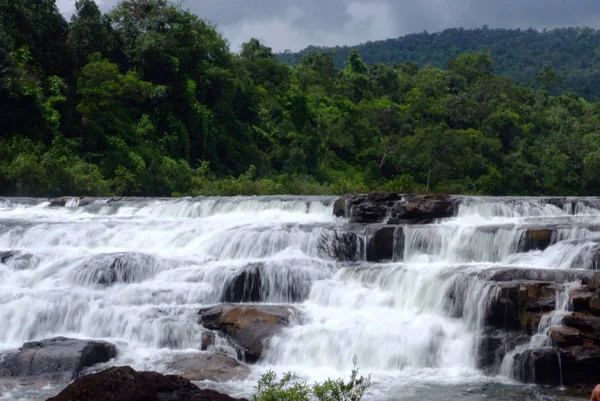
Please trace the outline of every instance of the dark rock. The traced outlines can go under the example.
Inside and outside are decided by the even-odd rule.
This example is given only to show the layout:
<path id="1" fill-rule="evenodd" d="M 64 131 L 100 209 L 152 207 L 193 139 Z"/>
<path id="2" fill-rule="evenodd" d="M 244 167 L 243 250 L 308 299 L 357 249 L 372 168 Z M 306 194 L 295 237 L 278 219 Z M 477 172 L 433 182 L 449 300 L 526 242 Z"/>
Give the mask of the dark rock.
<path id="1" fill-rule="evenodd" d="M 176 356 L 172 361 L 167 364 L 168 371 L 178 374 L 191 381 L 210 381 L 223 382 L 231 380 L 240 380 L 246 378 L 250 372 L 248 366 L 231 357 L 221 354 L 190 354 Z"/>
<path id="2" fill-rule="evenodd" d="M 114 367 L 104 371 L 79 378 L 72 383 L 57 396 L 46 401 L 240 401 L 212 390 L 200 389 L 188 380 L 180 376 L 164 375 L 154 372 L 138 372 L 127 366 L 125 367 Z"/>
<path id="3" fill-rule="evenodd" d="M 49 206 L 52 207 L 65 207 L 66 205 L 72 197 L 62 197 L 60 198 L 55 198 L 50 200 L 50 202 Z"/>
<path id="4" fill-rule="evenodd" d="M 297 313 L 296 309 L 288 306 L 266 305 L 242 305 L 223 304 L 212 307 L 201 309 L 199 313 L 200 317 L 200 323 L 207 329 L 220 331 L 226 335 L 236 344 L 240 346 L 246 361 L 255 362 L 260 359 L 267 341 L 284 327 L 288 326 L 291 320 Z"/>
<path id="5" fill-rule="evenodd" d="M 487 319 L 487 324 L 500 329 L 514 330 L 515 329 L 524 329 L 531 333 L 536 331 L 542 315 L 553 310 L 555 305 L 556 286 L 552 283 L 546 282 L 524 281 L 497 282 L 494 290 L 498 292 L 498 296 L 491 302 Z"/>
<path id="6" fill-rule="evenodd" d="M 391 261 L 394 257 L 395 246 L 397 235 L 402 241 L 403 237 L 402 226 L 383 226 L 372 228 L 375 231 L 369 235 L 369 239 L 367 243 L 367 261 L 372 262 Z"/>
<path id="7" fill-rule="evenodd" d="M 596 315 L 600 315 L 600 297 L 596 296 L 593 296 L 589 301 L 589 307 L 590 311 Z"/>
<path id="8" fill-rule="evenodd" d="M 583 345 L 584 340 L 581 336 L 581 332 L 575 328 L 564 326 L 560 326 L 556 327 L 551 327 L 548 331 L 548 335 L 557 346 L 564 347 L 576 345 Z"/>
<path id="9" fill-rule="evenodd" d="M 563 317 L 563 325 L 569 327 L 578 329 L 581 336 L 589 341 L 600 345 L 600 318 L 591 314 L 583 313 L 569 313 Z"/>
<path id="10" fill-rule="evenodd" d="M 600 273 L 595 273 L 591 279 L 588 283 L 588 288 L 593 291 L 595 291 L 598 296 L 600 296 Z"/>
<path id="11" fill-rule="evenodd" d="M 557 284 L 561 284 L 579 281 L 586 283 L 593 278 L 595 272 L 579 270 L 538 269 L 512 268 L 498 268 L 496 269 L 487 269 L 479 275 L 486 280 L 499 282 L 520 281 L 528 281 L 549 282 Z"/>
<path id="12" fill-rule="evenodd" d="M 260 267 L 259 263 L 248 267 L 228 283 L 226 283 L 222 298 L 222 302 L 229 303 L 258 302 L 264 301 L 262 298 L 262 284 Z"/>
<path id="13" fill-rule="evenodd" d="M 521 248 L 523 252 L 527 252 L 533 250 L 544 250 L 550 246 L 553 233 L 553 230 L 549 229 L 531 229 L 526 231 L 522 240 L 522 244 Z"/>
<path id="14" fill-rule="evenodd" d="M 348 197 L 344 196 L 339 198 L 334 202 L 333 208 L 333 212 L 334 216 L 339 217 L 345 217 L 346 215 L 346 202 L 347 198 Z"/>
<path id="15" fill-rule="evenodd" d="M 584 288 L 571 292 L 571 300 L 573 304 L 573 310 L 576 312 L 585 312 L 590 311 L 590 303 L 595 294 L 592 292 Z"/>
<path id="16" fill-rule="evenodd" d="M 55 377 L 59 381 L 68 376 L 69 380 L 78 376 L 86 368 L 96 364 L 106 362 L 115 357 L 117 352 L 115 345 L 107 342 L 79 340 L 60 337 L 39 341 L 25 343 L 19 351 L 6 354 L 0 360 L 0 376 L 16 377 L 21 376 L 32 376 L 49 375 L 51 379 Z"/>
<path id="17" fill-rule="evenodd" d="M 393 209 L 388 223 L 392 224 L 411 223 L 429 223 L 439 219 L 454 217 L 456 210 L 456 202 L 450 196 L 441 194 L 426 194 L 424 195 L 408 195 L 405 202 L 397 204 Z"/>
<path id="18" fill-rule="evenodd" d="M 489 373 L 498 373 L 499 368 L 506 354 L 518 346 L 528 342 L 530 337 L 526 334 L 522 332 L 509 332 L 502 330 L 486 330 L 482 336 L 478 343 L 478 367 Z"/>
<path id="19" fill-rule="evenodd" d="M 525 350 L 515 355 L 514 373 L 517 378 L 523 382 L 547 385 L 592 385 L 598 382 L 598 372 L 600 368 L 600 347 L 594 346 L 575 346 L 563 349 L 545 348 Z"/>

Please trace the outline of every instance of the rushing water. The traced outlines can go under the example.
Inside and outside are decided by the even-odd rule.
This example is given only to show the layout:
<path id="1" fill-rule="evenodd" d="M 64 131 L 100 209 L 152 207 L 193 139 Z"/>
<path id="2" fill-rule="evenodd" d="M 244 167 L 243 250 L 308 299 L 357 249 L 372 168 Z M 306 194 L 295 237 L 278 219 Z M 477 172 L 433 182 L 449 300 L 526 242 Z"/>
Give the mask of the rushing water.
<path id="1" fill-rule="evenodd" d="M 59 336 L 104 339 L 118 344 L 120 353 L 114 364 L 161 371 L 175 355 L 198 351 L 204 329 L 196 321 L 199 308 L 221 302 L 228 285 L 242 272 L 260 268 L 262 298 L 271 303 L 296 303 L 303 318 L 271 340 L 263 358 L 246 381 L 215 385 L 235 395 L 249 396 L 258 377 L 268 369 L 297 372 L 308 381 L 348 375 L 356 355 L 362 372 L 373 375 L 372 400 L 558 400 L 579 399 L 556 389 L 542 389 L 515 383 L 509 377 L 484 375 L 477 367 L 477 352 L 486 309 L 495 293 L 476 273 L 500 266 L 567 269 L 595 269 L 594 252 L 600 241 L 600 211 L 593 200 L 574 201 L 561 208 L 540 199 L 464 198 L 456 217 L 432 225 L 402 227 L 403 241 L 397 241 L 394 260 L 384 264 L 335 262 L 319 251 L 323 232 L 347 227 L 348 219 L 332 217 L 334 197 L 241 197 L 237 198 L 161 199 L 114 201 L 100 200 L 82 207 L 75 198 L 64 207 L 49 207 L 48 201 L 25 199 L 0 199 L 0 251 L 18 251 L 0 265 L 0 350 L 16 348 L 26 341 Z M 524 233 L 530 227 L 550 227 L 553 231 L 550 248 L 523 252 Z M 17 390 L 3 394 L 6 399 L 41 400 L 60 389 L 41 391 Z M 560 322 L 560 312 L 545 321 L 538 338 L 545 339 L 545 329 Z M 568 302 L 557 307 L 568 309 Z"/>

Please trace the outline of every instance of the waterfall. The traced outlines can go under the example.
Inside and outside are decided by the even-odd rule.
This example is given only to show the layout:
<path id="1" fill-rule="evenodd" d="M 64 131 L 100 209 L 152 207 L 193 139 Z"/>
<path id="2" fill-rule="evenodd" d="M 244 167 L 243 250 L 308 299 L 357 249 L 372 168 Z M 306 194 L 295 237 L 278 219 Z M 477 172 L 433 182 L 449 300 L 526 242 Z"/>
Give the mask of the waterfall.
<path id="1" fill-rule="evenodd" d="M 158 199 L 118 198 L 67 198 L 62 207 L 43 199 L 0 198 L 0 350 L 18 348 L 23 342 L 59 336 L 109 340 L 119 345 L 120 353 L 116 362 L 142 368 L 161 366 L 162 358 L 201 347 L 206 330 L 197 322 L 200 308 L 224 302 L 294 304 L 301 318 L 269 340 L 262 359 L 253 368 L 252 381 L 267 369 L 298 372 L 307 381 L 347 375 L 356 355 L 361 371 L 373 374 L 378 395 L 402 383 L 406 385 L 479 383 L 488 379 L 478 364 L 488 311 L 498 295 L 499 287 L 485 273 L 508 269 L 539 269 L 592 270 L 600 268 L 600 203 L 593 199 L 565 199 L 461 197 L 455 216 L 424 224 L 397 224 L 383 236 L 374 235 L 385 223 L 368 227 L 350 222 L 348 213 L 334 217 L 334 197 L 258 197 Z M 569 293 L 575 286 L 567 285 L 557 293 L 555 312 L 543 317 L 533 338 L 504 357 L 502 372 L 510 376 L 514 371 L 514 356 L 526 348 L 548 346 L 547 329 L 560 323 L 569 306 Z M 326 251 L 336 233 L 344 235 L 355 257 L 338 260 Z M 367 262 L 370 251 L 383 237 L 388 241 L 384 263 Z M 206 351 L 237 355 L 225 338 L 217 337 Z M 246 381 L 238 386 L 252 388 Z"/>

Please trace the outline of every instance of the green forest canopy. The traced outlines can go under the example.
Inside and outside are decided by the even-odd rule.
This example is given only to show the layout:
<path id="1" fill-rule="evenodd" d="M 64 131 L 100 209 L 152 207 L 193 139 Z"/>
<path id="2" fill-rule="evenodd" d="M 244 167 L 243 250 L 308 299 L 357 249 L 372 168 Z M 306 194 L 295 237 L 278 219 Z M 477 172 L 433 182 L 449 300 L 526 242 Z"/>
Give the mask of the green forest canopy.
<path id="1" fill-rule="evenodd" d="M 557 72 L 565 82 L 558 82 L 552 92 L 557 93 L 567 90 L 576 92 L 589 100 L 597 100 L 600 91 L 600 30 L 584 27 L 574 27 L 539 31 L 532 29 L 491 29 L 485 26 L 479 29 L 465 29 L 461 28 L 449 29 L 436 33 L 420 33 L 408 35 L 394 39 L 368 42 L 357 46 L 340 46 L 331 48 L 311 46 L 297 53 L 287 51 L 278 55 L 279 59 L 291 65 L 298 65 L 304 56 L 311 52 L 333 52 L 336 66 L 342 69 L 351 50 L 356 49 L 367 64 L 385 63 L 395 65 L 411 61 L 420 66 L 429 64 L 439 68 L 447 68 L 447 61 L 465 52 L 485 51 L 490 53 L 497 73 L 511 78 L 520 84 L 539 88 L 543 87 L 538 78 L 538 73 L 548 67 Z"/>
<path id="2" fill-rule="evenodd" d="M 67 23 L 52 0 L 16 0 L 0 4 L 0 194 L 38 196 L 77 195 L 197 195 L 339 193 L 378 190 L 405 192 L 433 191 L 472 194 L 600 194 L 600 108 L 573 92 L 549 95 L 562 78 L 549 68 L 537 72 L 543 91 L 517 85 L 509 78 L 495 75 L 493 59 L 485 52 L 459 54 L 447 63 L 447 70 L 410 61 L 394 65 L 378 63 L 368 66 L 357 51 L 350 51 L 342 69 L 336 69 L 336 58 L 330 53 L 309 52 L 293 67 L 278 61 L 272 50 L 253 39 L 243 45 L 240 54 L 232 54 L 226 41 L 209 23 L 165 0 L 126 0 L 104 15 L 92 0 L 77 0 L 75 15 Z"/>

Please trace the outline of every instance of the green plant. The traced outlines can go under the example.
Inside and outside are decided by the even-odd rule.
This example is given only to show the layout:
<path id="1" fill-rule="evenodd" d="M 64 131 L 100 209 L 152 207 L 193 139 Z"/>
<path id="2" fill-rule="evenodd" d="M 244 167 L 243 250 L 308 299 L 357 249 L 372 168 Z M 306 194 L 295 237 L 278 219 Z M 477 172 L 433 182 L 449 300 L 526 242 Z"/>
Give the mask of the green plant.
<path id="1" fill-rule="evenodd" d="M 359 371 L 357 367 L 357 361 L 355 356 L 354 361 L 354 367 L 347 382 L 343 378 L 335 379 L 328 379 L 321 383 L 315 383 L 309 386 L 305 381 L 301 381 L 298 375 L 293 373 L 285 373 L 279 381 L 275 372 L 269 371 L 260 378 L 257 387 L 257 391 L 251 400 L 256 401 L 360 401 L 366 393 L 371 384 L 370 376 L 359 376 Z"/>

